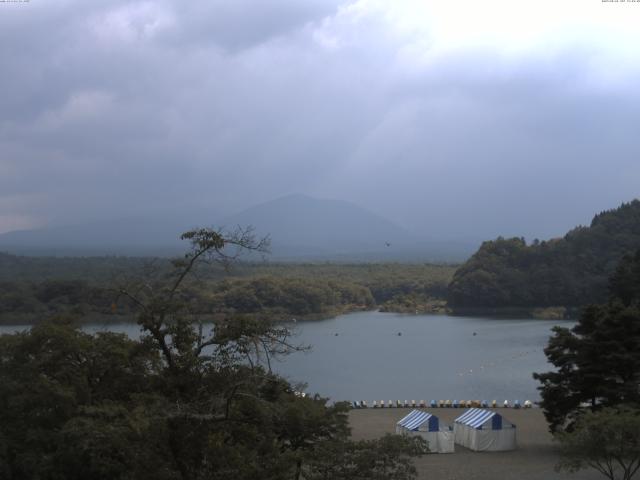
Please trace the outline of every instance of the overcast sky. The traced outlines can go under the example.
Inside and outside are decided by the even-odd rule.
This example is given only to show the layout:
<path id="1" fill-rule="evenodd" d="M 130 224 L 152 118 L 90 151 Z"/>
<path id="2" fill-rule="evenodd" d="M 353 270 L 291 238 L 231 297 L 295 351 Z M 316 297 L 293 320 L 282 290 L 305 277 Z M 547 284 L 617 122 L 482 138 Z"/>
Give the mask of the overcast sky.
<path id="1" fill-rule="evenodd" d="M 588 222 L 594 213 L 640 195 L 640 3 L 612 3 L 599 0 L 436 0 L 213 0 L 205 1 L 33 0 L 23 3 L 0 3 L 0 231 L 140 215 L 174 215 L 192 209 L 210 209 L 212 216 L 230 213 L 286 194 L 297 193 L 352 201 L 418 232 L 440 238 L 516 235 L 545 238 L 561 234 L 573 225 Z"/>

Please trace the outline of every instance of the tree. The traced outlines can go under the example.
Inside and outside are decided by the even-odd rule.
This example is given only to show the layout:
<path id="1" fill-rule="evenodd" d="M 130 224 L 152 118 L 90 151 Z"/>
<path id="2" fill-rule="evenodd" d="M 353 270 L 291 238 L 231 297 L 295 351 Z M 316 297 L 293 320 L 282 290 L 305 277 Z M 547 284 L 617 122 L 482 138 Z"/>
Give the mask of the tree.
<path id="1" fill-rule="evenodd" d="M 315 451 L 316 457 L 309 462 L 304 478 L 310 480 L 409 480 L 415 478 L 416 470 L 412 462 L 412 457 L 418 456 L 428 451 L 426 442 L 421 437 L 403 436 L 387 434 L 382 438 L 374 440 L 325 442 Z"/>
<path id="2" fill-rule="evenodd" d="M 0 455 L 4 455 L 3 467 L 9 472 L 2 478 L 17 479 L 42 478 L 49 475 L 53 478 L 118 478 L 112 474 L 106 477 L 104 472 L 135 471 L 135 465 L 122 455 L 103 455 L 100 449 L 105 450 L 123 433 L 123 426 L 134 417 L 136 405 L 135 398 L 151 390 L 160 366 L 158 354 L 144 345 L 133 341 L 120 334 L 102 333 L 92 336 L 79 331 L 65 319 L 56 319 L 31 328 L 29 332 L 0 336 Z M 141 427 L 128 429 L 129 437 L 137 436 L 141 443 L 148 441 L 147 435 L 150 431 Z M 76 459 L 84 459 L 87 463 L 66 463 L 65 449 L 74 450 Z M 153 461 L 162 464 L 162 455 L 158 455 Z M 134 412 L 129 414 L 129 406 Z"/>
<path id="3" fill-rule="evenodd" d="M 572 432 L 564 432 L 556 436 L 561 445 L 562 461 L 558 464 L 557 469 L 575 472 L 585 468 L 593 468 L 611 480 L 630 480 L 638 471 L 640 467 L 640 411 L 622 407 L 620 408 L 606 408 L 596 412 L 586 412 L 577 419 Z"/>
<path id="4" fill-rule="evenodd" d="M 626 255 L 618 265 L 614 273 L 610 279 L 610 290 L 613 297 L 619 299 L 624 305 L 629 306 L 640 301 L 640 249 L 633 255 Z"/>
<path id="5" fill-rule="evenodd" d="M 595 216 L 589 227 L 576 227 L 563 237 L 527 245 L 522 238 L 498 239 L 484 243 L 456 272 L 448 290 L 448 305 L 455 310 L 479 308 L 486 309 L 516 307 L 525 309 L 561 306 L 572 308 L 583 307 L 591 302 L 607 302 L 607 279 L 614 271 L 616 265 L 624 255 L 640 248 L 640 200 L 634 200 L 615 209 Z M 640 273 L 636 268 L 636 279 Z"/>
<path id="6" fill-rule="evenodd" d="M 342 468 L 342 462 L 356 471 L 341 478 L 382 478 L 375 472 L 386 472 L 386 478 L 401 480 L 415 477 L 409 458 L 418 454 L 418 449 L 389 448 L 402 440 L 384 440 L 363 444 L 349 441 L 346 404 L 327 405 L 327 400 L 317 395 L 302 397 L 289 383 L 271 371 L 271 358 L 300 349 L 289 342 L 290 331 L 259 315 L 228 315 L 209 324 L 193 314 L 187 291 L 200 265 L 207 260 L 227 264 L 238 254 L 233 248 L 265 251 L 266 241 L 256 240 L 247 229 L 228 235 L 209 229 L 197 229 L 181 236 L 192 245 L 186 256 L 173 262 L 174 271 L 117 288 L 118 295 L 136 307 L 142 332 L 140 341 L 111 333 L 85 334 L 67 319 L 46 322 L 20 334 L 0 336 L 0 455 L 2 475 L 12 480 L 38 478 L 57 479 L 197 479 L 310 479 L 314 468 Z M 365 457 L 384 459 L 384 464 L 360 460 Z"/>
<path id="7" fill-rule="evenodd" d="M 585 404 L 592 409 L 627 404 L 640 405 L 640 311 L 637 306 L 640 299 L 632 295 L 624 295 L 620 299 L 620 292 L 640 291 L 635 283 L 640 277 L 619 273 L 633 271 L 640 265 L 640 254 L 634 257 L 625 257 L 612 278 L 611 299 L 607 304 L 590 306 L 585 309 L 578 323 L 571 329 L 556 327 L 545 352 L 550 362 L 556 367 L 556 371 L 534 374 L 534 378 L 540 381 L 541 403 L 552 432 L 570 429 Z"/>

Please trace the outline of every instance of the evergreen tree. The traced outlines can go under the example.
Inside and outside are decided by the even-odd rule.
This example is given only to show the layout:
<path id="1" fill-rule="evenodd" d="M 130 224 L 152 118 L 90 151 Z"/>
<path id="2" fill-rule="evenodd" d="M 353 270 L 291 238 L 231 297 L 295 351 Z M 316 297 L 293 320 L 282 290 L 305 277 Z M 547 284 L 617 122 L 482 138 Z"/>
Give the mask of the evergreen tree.
<path id="1" fill-rule="evenodd" d="M 545 351 L 548 359 L 558 370 L 551 372 L 534 374 L 534 378 L 541 382 L 542 407 L 553 432 L 571 428 L 583 405 L 587 404 L 592 410 L 621 404 L 640 405 L 640 311 L 638 307 L 640 300 L 640 275 L 636 275 L 640 268 L 640 251 L 634 256 L 624 257 L 611 279 L 611 299 L 607 304 L 590 306 L 585 309 L 578 323 L 571 329 L 556 327 Z"/>

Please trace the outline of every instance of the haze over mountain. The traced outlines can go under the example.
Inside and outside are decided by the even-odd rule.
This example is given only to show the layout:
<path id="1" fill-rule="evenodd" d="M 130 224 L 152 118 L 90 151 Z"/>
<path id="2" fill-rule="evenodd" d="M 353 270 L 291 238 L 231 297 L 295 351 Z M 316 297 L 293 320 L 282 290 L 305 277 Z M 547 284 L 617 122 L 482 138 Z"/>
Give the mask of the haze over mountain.
<path id="1" fill-rule="evenodd" d="M 387 219 L 350 202 L 328 199 L 319 199 L 296 193 L 257 205 L 222 219 L 216 219 L 202 211 L 198 219 L 193 211 L 188 218 L 172 216 L 165 218 L 133 218 L 12 232 L 0 235 L 0 249 L 13 253 L 47 255 L 173 255 L 181 252 L 186 246 L 178 240 L 180 233 L 196 226 L 221 226 L 229 230 L 239 227 L 253 226 L 257 236 L 270 236 L 272 246 L 270 258 L 278 260 L 415 260 L 460 261 L 470 254 L 474 246 L 470 243 L 429 242 L 414 235 Z"/>

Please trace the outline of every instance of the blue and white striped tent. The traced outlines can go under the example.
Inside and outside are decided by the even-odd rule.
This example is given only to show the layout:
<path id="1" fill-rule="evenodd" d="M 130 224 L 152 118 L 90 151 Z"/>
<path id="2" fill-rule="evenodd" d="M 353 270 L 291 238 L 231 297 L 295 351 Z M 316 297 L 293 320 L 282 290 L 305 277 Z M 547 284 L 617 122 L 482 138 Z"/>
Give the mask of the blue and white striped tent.
<path id="1" fill-rule="evenodd" d="M 485 410 L 477 408 L 472 408 L 456 419 L 455 422 L 466 425 L 473 428 L 478 428 L 482 429 L 483 425 L 491 418 L 491 429 L 496 430 L 500 429 L 502 425 L 502 416 L 495 411 Z"/>
<path id="2" fill-rule="evenodd" d="M 425 411 L 413 410 L 408 414 L 397 423 L 396 431 L 400 426 L 400 428 L 411 431 L 439 431 L 439 418 Z"/>
<path id="3" fill-rule="evenodd" d="M 512 450 L 516 448 L 516 429 L 514 425 L 503 418 L 500 414 L 495 411 L 487 410 L 477 408 L 473 408 L 468 410 L 456 419 L 454 425 L 454 431 L 455 443 L 459 444 L 474 451 L 499 451 Z"/>
<path id="4" fill-rule="evenodd" d="M 415 435 L 420 436 L 428 442 L 429 451 L 433 453 L 453 453 L 454 449 L 454 440 L 453 433 L 450 428 L 440 428 L 440 423 L 438 417 L 426 411 L 413 410 L 396 423 L 396 434 Z"/>

